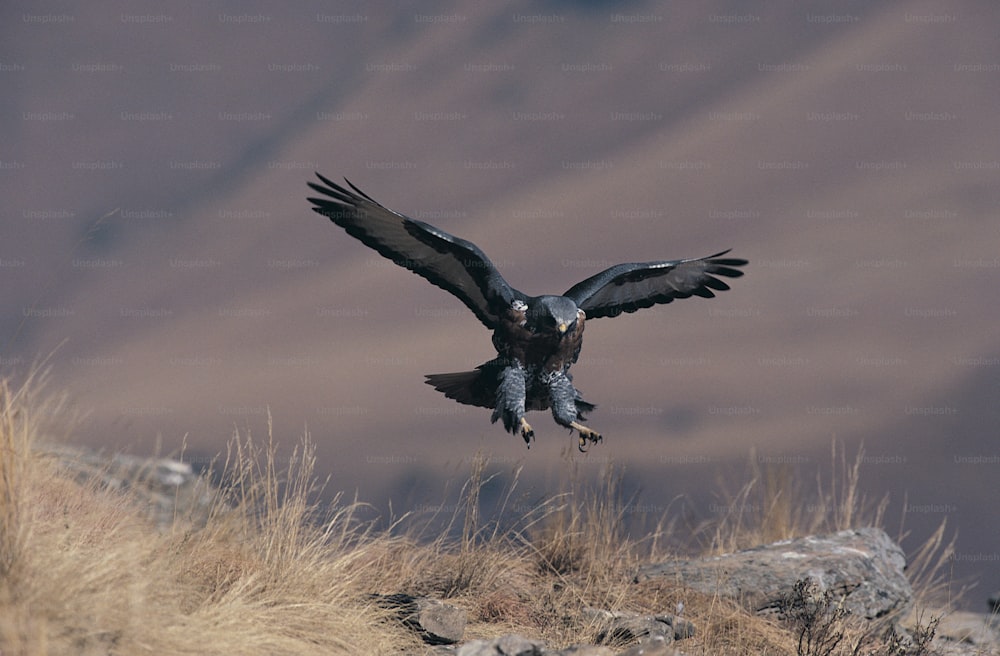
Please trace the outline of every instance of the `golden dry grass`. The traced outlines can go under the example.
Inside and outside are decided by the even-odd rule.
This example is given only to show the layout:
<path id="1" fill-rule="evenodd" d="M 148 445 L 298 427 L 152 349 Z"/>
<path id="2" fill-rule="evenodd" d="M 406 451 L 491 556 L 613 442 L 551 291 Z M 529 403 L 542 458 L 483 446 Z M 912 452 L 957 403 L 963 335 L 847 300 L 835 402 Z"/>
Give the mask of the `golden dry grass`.
<path id="1" fill-rule="evenodd" d="M 363 505 L 338 498 L 320 508 L 313 469 L 315 448 L 306 435 L 281 468 L 270 433 L 262 442 L 245 433 L 233 435 L 227 457 L 219 467 L 226 492 L 204 525 L 184 522 L 183 511 L 171 530 L 156 530 L 128 493 L 80 483 L 32 446 L 59 433 L 40 418 L 53 415 L 32 379 L 20 388 L 0 381 L 0 654 L 245 654 L 420 653 L 425 648 L 371 599 L 371 595 L 402 592 L 440 597 L 468 611 L 467 639 L 519 632 L 561 646 L 591 642 L 599 631 L 580 611 L 585 607 L 644 612 L 670 612 L 680 600 L 699 634 L 683 643 L 688 654 L 795 654 L 795 629 L 754 616 L 732 603 L 659 582 L 632 583 L 637 564 L 667 557 L 668 532 L 662 528 L 637 541 L 626 534 L 619 472 L 612 467 L 595 489 L 570 481 L 567 489 L 505 527 L 480 517 L 478 494 L 490 477 L 488 461 L 477 458 L 448 527 L 433 536 L 422 530 L 377 529 L 358 518 Z M 805 513 L 791 499 L 802 499 L 803 487 L 787 470 L 752 469 L 745 485 L 728 497 L 732 508 L 758 508 L 755 513 L 735 512 L 702 529 L 705 554 L 745 546 L 761 541 L 881 521 L 885 503 L 867 504 L 859 494 L 858 467 L 834 448 L 835 485 L 817 491 L 820 503 Z M 918 556 L 924 585 L 933 589 L 936 567 L 946 550 L 941 531 Z"/>
<path id="2" fill-rule="evenodd" d="M 52 462 L 32 451 L 31 444 L 40 438 L 25 387 L 15 391 L 6 382 L 0 386 L 0 513 L 3 522 L 0 549 L 0 651 L 5 654 L 75 653 L 80 654 L 307 654 L 356 653 L 359 643 L 374 652 L 390 652 L 414 641 L 360 593 L 376 565 L 361 544 L 378 548 L 381 537 L 365 535 L 364 527 L 353 520 L 354 505 L 341 506 L 321 524 L 316 522 L 306 493 L 312 482 L 312 446 L 306 441 L 284 472 L 275 471 L 273 451 L 256 447 L 250 438 L 234 438 L 235 457 L 229 471 L 233 484 L 233 508 L 219 507 L 205 528 L 156 531 L 125 493 L 77 483 Z"/>

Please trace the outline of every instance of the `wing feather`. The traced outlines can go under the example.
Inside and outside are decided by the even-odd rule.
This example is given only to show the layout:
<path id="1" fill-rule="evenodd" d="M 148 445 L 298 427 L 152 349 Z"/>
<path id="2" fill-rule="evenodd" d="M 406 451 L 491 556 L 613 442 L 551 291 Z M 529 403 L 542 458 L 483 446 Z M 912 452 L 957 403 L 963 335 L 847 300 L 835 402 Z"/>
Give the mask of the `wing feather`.
<path id="1" fill-rule="evenodd" d="M 747 264 L 747 259 L 721 258 L 729 250 L 705 257 L 681 260 L 620 264 L 609 268 L 571 287 L 564 295 L 574 300 L 589 318 L 613 317 L 625 312 L 631 312 L 658 304 L 670 303 L 675 299 L 696 296 L 711 298 L 715 296 L 714 291 L 724 291 L 730 289 L 728 283 L 714 276 L 733 278 L 741 277 L 744 273 L 738 268 Z"/>
<path id="2" fill-rule="evenodd" d="M 426 223 L 405 216 L 381 205 L 345 179 L 349 189 L 335 183 L 317 173 L 322 184 L 308 182 L 309 187 L 325 197 L 309 197 L 314 211 L 328 218 L 347 232 L 383 256 L 421 276 L 457 297 L 489 328 L 495 328 L 501 315 L 515 298 L 527 298 L 507 284 L 490 260 L 475 244 L 451 235 Z"/>

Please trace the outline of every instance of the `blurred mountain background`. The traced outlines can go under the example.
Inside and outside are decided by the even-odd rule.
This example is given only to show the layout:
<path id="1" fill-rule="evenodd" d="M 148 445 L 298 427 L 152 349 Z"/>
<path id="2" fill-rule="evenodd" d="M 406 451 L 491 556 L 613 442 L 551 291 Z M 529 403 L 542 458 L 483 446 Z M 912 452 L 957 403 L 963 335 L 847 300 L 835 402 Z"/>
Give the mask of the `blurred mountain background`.
<path id="1" fill-rule="evenodd" d="M 342 490 L 394 512 L 439 510 L 447 481 L 461 481 L 480 451 L 504 472 L 520 467 L 524 503 L 549 495 L 570 468 L 589 478 L 610 466 L 623 466 L 637 526 L 682 513 L 690 524 L 727 511 L 712 494 L 747 466 L 827 473 L 833 439 L 853 454 L 863 444 L 862 485 L 875 499 L 888 492 L 912 550 L 945 519 L 958 532 L 953 575 L 983 580 L 982 599 L 1000 577 L 995 502 L 999 479 L 1000 225 L 1000 57 L 995 8 L 989 1 L 841 3 L 648 2 L 426 3 L 393 10 L 367 3 L 180 2 L 158 7 L 111 1 L 89 4 L 6 2 L 0 49 L 0 222 L 0 362 L 6 375 L 20 375 L 44 358 L 77 414 L 75 440 L 138 453 L 181 449 L 202 464 L 221 452 L 235 429 L 265 436 L 270 413 L 276 436 L 289 450 L 306 427 L 316 440 L 328 491 Z M 599 407 L 589 421 L 606 439 L 585 456 L 548 417 L 536 416 L 533 448 L 489 423 L 489 411 L 457 405 L 421 382 L 423 373 L 467 370 L 492 356 L 489 334 L 457 300 L 388 262 L 309 210 L 306 183 L 316 171 L 350 180 L 383 204 L 479 244 L 513 285 L 529 294 L 556 293 L 616 262 L 702 256 L 728 248 L 751 262 L 746 275 L 715 300 L 692 299 L 589 325 L 575 383 Z"/>

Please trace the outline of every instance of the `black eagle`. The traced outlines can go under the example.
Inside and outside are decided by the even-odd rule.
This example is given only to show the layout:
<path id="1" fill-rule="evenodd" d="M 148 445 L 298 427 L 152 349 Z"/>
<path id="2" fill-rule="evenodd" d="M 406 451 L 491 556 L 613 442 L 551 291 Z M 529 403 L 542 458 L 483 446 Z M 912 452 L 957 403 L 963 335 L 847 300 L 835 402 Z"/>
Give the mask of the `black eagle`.
<path id="1" fill-rule="evenodd" d="M 309 182 L 308 186 L 325 197 L 308 199 L 317 213 L 325 216 L 383 256 L 421 276 L 460 299 L 492 333 L 497 357 L 469 372 L 426 375 L 427 383 L 460 403 L 493 409 L 491 422 L 501 419 L 507 431 L 520 435 L 529 444 L 535 433 L 524 417 L 526 411 L 551 409 L 555 422 L 579 433 L 579 450 L 602 440 L 601 434 L 580 423 L 593 408 L 573 386 L 570 369 L 579 357 L 586 320 L 609 317 L 693 296 L 712 298 L 715 292 L 731 289 L 718 277 L 739 278 L 748 260 L 723 257 L 729 250 L 702 258 L 619 264 L 582 281 L 560 295 L 529 296 L 511 287 L 477 245 L 384 207 L 348 181 L 349 190 L 316 173 L 322 184 Z"/>

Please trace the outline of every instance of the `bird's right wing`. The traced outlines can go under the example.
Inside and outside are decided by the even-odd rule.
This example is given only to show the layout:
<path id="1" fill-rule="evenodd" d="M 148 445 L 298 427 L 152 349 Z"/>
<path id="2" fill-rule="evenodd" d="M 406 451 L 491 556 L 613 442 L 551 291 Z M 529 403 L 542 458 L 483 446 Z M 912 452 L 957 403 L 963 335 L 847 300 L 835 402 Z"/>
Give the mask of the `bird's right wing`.
<path id="1" fill-rule="evenodd" d="M 379 204 L 347 180 L 350 189 L 341 186 L 316 173 L 323 185 L 308 181 L 308 186 L 326 198 L 309 198 L 315 212 L 327 217 L 349 234 L 397 264 L 410 270 L 457 297 L 490 329 L 496 328 L 500 316 L 515 298 L 526 298 L 510 287 L 487 257 L 475 244 L 451 235 L 428 224 L 402 215 Z"/>
<path id="2" fill-rule="evenodd" d="M 714 297 L 713 290 L 722 291 L 730 289 L 727 283 L 715 276 L 734 278 L 742 276 L 744 272 L 736 268 L 747 264 L 747 259 L 721 258 L 728 250 L 707 257 L 682 260 L 619 264 L 578 283 L 563 294 L 574 300 L 589 318 L 613 317 L 625 312 L 631 312 L 657 304 L 670 303 L 675 299 L 696 296 L 708 298 Z"/>

